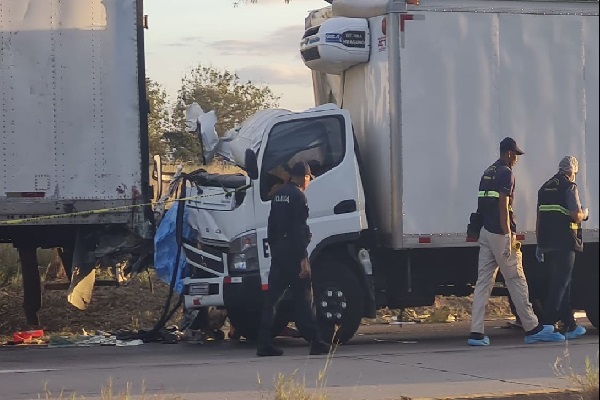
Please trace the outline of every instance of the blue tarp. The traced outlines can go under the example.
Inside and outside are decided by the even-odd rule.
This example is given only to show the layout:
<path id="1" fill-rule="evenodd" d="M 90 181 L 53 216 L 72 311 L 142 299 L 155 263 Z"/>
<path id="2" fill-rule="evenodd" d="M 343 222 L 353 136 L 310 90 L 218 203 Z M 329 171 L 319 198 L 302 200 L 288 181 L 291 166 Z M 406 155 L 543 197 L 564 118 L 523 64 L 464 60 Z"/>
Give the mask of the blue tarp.
<path id="1" fill-rule="evenodd" d="M 161 221 L 154 238 L 154 266 L 157 276 L 169 285 L 173 274 L 177 252 L 176 231 L 176 223 L 178 203 L 176 202 L 168 210 Z M 187 267 L 184 250 L 182 250 L 179 262 L 179 272 L 174 289 L 178 294 L 183 290 L 182 278 L 186 276 L 185 274 Z M 194 231 L 187 222 L 187 216 L 188 210 L 185 209 L 183 219 L 183 234 L 184 238 L 192 240 L 196 237 Z"/>

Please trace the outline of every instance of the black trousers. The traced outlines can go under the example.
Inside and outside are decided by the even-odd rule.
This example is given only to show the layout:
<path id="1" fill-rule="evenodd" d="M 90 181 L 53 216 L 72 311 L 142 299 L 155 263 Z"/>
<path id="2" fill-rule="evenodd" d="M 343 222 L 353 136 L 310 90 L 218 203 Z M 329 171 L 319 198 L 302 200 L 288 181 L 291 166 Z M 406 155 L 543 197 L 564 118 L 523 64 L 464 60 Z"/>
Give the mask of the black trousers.
<path id="1" fill-rule="evenodd" d="M 273 257 L 270 270 L 268 284 L 268 290 L 265 295 L 258 338 L 258 346 L 265 346 L 271 344 L 273 325 L 273 318 L 278 304 L 286 290 L 290 289 L 294 304 L 296 319 L 296 324 L 304 338 L 310 343 L 316 341 L 321 341 L 320 335 L 316 321 L 316 316 L 313 301 L 311 282 L 310 278 L 303 279 L 299 278 L 301 260 L 283 258 L 286 253 L 279 249 L 271 247 Z"/>
<path id="2" fill-rule="evenodd" d="M 576 323 L 571 306 L 571 287 L 572 273 L 575 261 L 575 252 L 571 250 L 556 250 L 545 253 L 545 263 L 547 266 L 550 277 L 550 281 L 546 300 L 544 303 L 544 324 L 553 324 L 560 320 L 563 322 L 565 329 L 570 330 L 576 328 Z"/>

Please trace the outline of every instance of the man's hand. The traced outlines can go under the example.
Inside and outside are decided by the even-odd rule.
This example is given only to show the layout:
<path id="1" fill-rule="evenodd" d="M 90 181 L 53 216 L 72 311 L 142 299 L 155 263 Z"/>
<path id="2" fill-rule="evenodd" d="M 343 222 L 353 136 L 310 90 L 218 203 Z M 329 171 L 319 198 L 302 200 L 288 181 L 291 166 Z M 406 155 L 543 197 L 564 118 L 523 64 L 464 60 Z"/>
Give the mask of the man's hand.
<path id="1" fill-rule="evenodd" d="M 504 239 L 505 239 L 503 255 L 505 259 L 506 259 L 510 258 L 512 249 L 512 236 L 510 233 L 506 234 L 505 233 Z"/>
<path id="2" fill-rule="evenodd" d="M 307 258 L 304 258 L 301 262 L 301 269 L 299 275 L 300 279 L 305 279 L 310 278 L 311 274 L 311 270 L 309 262 Z"/>

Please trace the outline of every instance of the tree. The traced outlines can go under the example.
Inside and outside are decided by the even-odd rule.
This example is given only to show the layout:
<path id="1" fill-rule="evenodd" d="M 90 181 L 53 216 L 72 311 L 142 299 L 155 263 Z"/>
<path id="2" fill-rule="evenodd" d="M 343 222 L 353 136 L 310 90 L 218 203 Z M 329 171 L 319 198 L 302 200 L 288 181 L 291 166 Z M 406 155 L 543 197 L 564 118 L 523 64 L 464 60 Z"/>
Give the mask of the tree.
<path id="1" fill-rule="evenodd" d="M 165 90 L 156 82 L 146 77 L 146 87 L 147 97 L 149 104 L 148 124 L 149 146 L 150 156 L 157 154 L 165 156 L 167 152 L 167 148 L 166 144 L 163 140 L 163 134 L 170 128 L 169 113 L 167 107 L 167 96 Z"/>
<path id="2" fill-rule="evenodd" d="M 198 103 L 205 112 L 215 110 L 218 120 L 216 126 L 217 133 L 221 135 L 259 110 L 267 108 L 277 108 L 279 99 L 268 87 L 256 85 L 249 81 L 243 83 L 237 74 L 225 70 L 199 65 L 184 76 L 182 80 L 182 86 L 178 93 L 177 103 L 174 110 L 173 121 L 177 129 L 185 130 L 185 107 L 194 102 Z"/>
<path id="3" fill-rule="evenodd" d="M 171 131 L 165 132 L 163 136 L 171 150 L 171 154 L 175 162 L 188 162 L 199 163 L 201 160 L 201 154 L 199 140 L 193 133 L 189 133 L 184 130 L 178 130 L 176 131 Z"/>

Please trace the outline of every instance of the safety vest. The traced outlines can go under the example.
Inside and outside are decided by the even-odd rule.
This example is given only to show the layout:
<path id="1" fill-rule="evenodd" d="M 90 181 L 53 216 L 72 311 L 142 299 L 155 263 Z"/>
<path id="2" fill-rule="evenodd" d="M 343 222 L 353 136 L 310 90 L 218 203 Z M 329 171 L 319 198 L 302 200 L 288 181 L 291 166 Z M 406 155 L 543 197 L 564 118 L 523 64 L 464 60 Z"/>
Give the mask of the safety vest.
<path id="1" fill-rule="evenodd" d="M 538 192 L 538 230 L 537 235 L 538 241 L 538 245 L 543 248 L 583 251 L 582 233 L 581 224 L 574 223 L 570 214 L 566 198 L 566 192 L 576 184 L 572 182 L 562 173 L 558 173 L 545 183 Z"/>
<path id="2" fill-rule="evenodd" d="M 484 226 L 487 225 L 486 220 L 492 219 L 497 220 L 496 224 L 500 224 L 499 203 L 499 198 L 500 194 L 497 187 L 496 176 L 498 167 L 507 166 L 507 165 L 503 160 L 498 160 L 485 170 L 480 181 L 478 196 L 478 212 L 484 216 Z M 509 202 L 509 218 L 512 232 L 516 232 L 516 224 L 514 218 L 512 204 L 512 198 Z"/>

